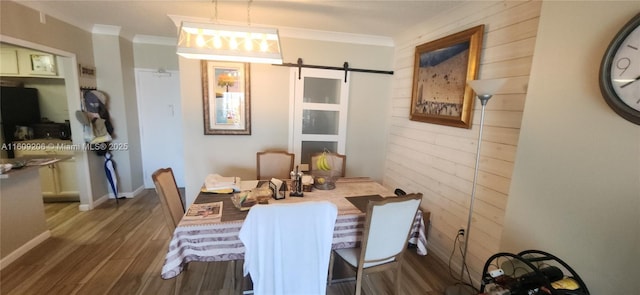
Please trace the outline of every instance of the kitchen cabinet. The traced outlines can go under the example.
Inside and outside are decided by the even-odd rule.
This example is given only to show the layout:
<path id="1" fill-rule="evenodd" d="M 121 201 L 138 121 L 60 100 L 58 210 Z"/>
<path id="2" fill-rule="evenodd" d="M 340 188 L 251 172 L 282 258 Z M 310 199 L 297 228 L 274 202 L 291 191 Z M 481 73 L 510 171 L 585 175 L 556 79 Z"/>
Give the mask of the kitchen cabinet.
<path id="1" fill-rule="evenodd" d="M 77 181 L 77 175 L 73 149 L 71 149 L 71 141 L 65 140 L 49 139 L 51 140 L 34 140 L 24 141 L 25 146 L 31 146 L 31 148 L 20 148 L 15 151 L 16 157 L 34 158 L 49 159 L 60 158 L 61 160 L 51 164 L 44 165 L 39 168 L 42 193 L 45 202 L 66 201 L 79 201 L 79 195 Z"/>
<path id="2" fill-rule="evenodd" d="M 19 73 L 18 63 L 17 50 L 12 48 L 0 48 L 0 75 L 18 75 Z"/>
<path id="3" fill-rule="evenodd" d="M 57 69 L 56 56 L 51 54 L 18 47 L 2 46 L 0 49 L 0 75 L 4 76 L 19 77 L 61 78 Z"/>

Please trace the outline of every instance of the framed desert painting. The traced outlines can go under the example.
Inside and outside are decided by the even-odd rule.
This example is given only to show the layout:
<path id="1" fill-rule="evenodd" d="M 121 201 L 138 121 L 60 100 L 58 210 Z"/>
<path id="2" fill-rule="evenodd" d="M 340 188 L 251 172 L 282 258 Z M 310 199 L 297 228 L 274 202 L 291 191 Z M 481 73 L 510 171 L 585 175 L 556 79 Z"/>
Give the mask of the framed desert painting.
<path id="1" fill-rule="evenodd" d="M 250 80 L 249 63 L 229 62 L 201 60 L 202 74 L 204 125 L 204 135 L 251 135 Z"/>
<path id="2" fill-rule="evenodd" d="M 484 25 L 480 25 L 416 47 L 414 66 L 412 96 L 410 110 L 410 120 L 451 126 L 463 128 L 471 128 L 473 108 L 473 91 L 467 84 L 467 80 L 474 80 L 477 75 L 483 36 Z"/>

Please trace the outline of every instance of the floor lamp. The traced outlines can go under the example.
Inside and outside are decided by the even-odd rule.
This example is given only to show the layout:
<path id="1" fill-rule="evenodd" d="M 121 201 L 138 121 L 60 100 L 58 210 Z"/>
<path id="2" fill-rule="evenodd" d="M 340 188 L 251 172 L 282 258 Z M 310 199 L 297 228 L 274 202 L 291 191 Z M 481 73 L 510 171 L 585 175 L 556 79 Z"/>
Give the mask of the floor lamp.
<path id="1" fill-rule="evenodd" d="M 464 273 L 466 261 L 470 230 L 475 197 L 480 156 L 480 151 L 483 133 L 483 129 L 486 105 L 491 96 L 502 87 L 506 80 L 504 79 L 487 79 L 485 80 L 472 80 L 468 81 L 469 86 L 473 89 L 481 103 L 481 115 L 477 149 L 474 174 L 469 209 L 467 224 L 465 232 L 465 237 L 460 276 L 460 280 L 464 282 Z M 458 284 L 447 287 L 445 291 L 445 295 L 456 295 L 475 294 L 475 290 L 468 286 L 461 284 Z"/>

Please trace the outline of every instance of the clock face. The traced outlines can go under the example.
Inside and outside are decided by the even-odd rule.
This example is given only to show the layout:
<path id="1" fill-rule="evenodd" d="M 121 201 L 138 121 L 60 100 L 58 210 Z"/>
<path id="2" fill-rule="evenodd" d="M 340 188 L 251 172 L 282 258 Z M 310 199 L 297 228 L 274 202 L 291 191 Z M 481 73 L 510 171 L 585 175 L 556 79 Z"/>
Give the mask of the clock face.
<path id="1" fill-rule="evenodd" d="M 640 26 L 634 29 L 627 37 L 623 39 L 618 49 L 613 58 L 610 71 L 611 71 L 610 79 L 613 89 L 623 103 L 640 112 Z"/>
<path id="2" fill-rule="evenodd" d="M 606 102 L 618 115 L 631 122 L 640 125 L 640 12 L 626 24 L 621 29 L 614 38 L 605 52 L 600 68 L 599 81 L 601 91 Z"/>

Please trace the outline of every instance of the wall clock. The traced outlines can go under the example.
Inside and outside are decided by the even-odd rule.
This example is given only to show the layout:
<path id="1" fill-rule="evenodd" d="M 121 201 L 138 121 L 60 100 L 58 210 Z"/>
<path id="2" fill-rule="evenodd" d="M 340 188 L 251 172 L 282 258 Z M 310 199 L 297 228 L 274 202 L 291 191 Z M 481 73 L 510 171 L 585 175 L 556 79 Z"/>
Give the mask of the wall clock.
<path id="1" fill-rule="evenodd" d="M 614 38 L 605 52 L 600 68 L 599 81 L 601 91 L 606 102 L 617 114 L 629 121 L 640 125 L 640 12 L 621 28 L 621 29 Z"/>

